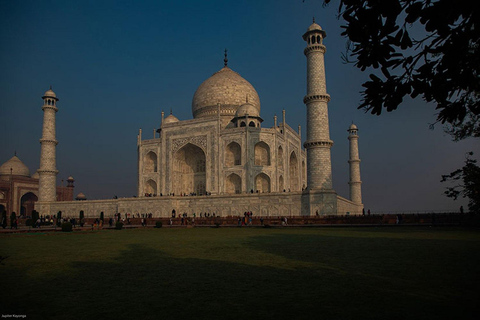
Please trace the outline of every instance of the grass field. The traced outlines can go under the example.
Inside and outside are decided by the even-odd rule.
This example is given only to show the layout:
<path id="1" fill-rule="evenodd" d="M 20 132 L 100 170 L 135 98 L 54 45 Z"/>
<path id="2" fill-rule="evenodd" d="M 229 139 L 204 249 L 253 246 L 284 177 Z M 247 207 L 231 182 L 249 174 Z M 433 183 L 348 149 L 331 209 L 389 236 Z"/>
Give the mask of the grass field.
<path id="1" fill-rule="evenodd" d="M 0 235 L 0 256 L 8 256 L 0 267 L 0 314 L 26 315 L 30 319 L 477 319 L 480 309 L 477 305 L 480 300 L 480 231 L 451 228 L 404 228 L 291 228 L 285 229 L 245 228 L 140 229 L 132 230 L 65 233 Z"/>

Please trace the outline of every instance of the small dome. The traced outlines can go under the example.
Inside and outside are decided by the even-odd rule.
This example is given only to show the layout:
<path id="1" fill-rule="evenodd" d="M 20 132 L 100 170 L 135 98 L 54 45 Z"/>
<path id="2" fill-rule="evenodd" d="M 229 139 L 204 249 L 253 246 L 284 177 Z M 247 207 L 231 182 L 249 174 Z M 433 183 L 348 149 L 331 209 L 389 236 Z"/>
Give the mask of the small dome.
<path id="1" fill-rule="evenodd" d="M 307 40 L 307 38 L 312 34 L 316 34 L 320 33 L 322 37 L 322 38 L 326 38 L 326 33 L 314 20 L 313 22 L 308 28 L 304 35 L 302 37 L 306 42 Z"/>
<path id="2" fill-rule="evenodd" d="M 226 66 L 204 81 L 198 88 L 194 95 L 192 102 L 192 112 L 194 118 L 201 118 L 217 116 L 217 104 L 220 104 L 220 115 L 234 117 L 238 107 L 245 103 L 246 96 L 252 105 L 260 112 L 260 100 L 258 94 L 252 85 L 235 71 Z"/>
<path id="3" fill-rule="evenodd" d="M 357 126 L 356 125 L 352 123 L 349 128 L 349 130 L 358 130 Z"/>
<path id="4" fill-rule="evenodd" d="M 235 117 L 246 117 L 247 115 L 250 117 L 259 117 L 259 113 L 257 109 L 251 104 L 250 103 L 246 103 L 239 107 L 236 112 Z"/>
<path id="5" fill-rule="evenodd" d="M 85 200 L 87 199 L 85 195 L 86 194 L 84 194 L 80 192 L 76 197 L 76 200 Z"/>
<path id="6" fill-rule="evenodd" d="M 45 92 L 44 97 L 51 97 L 56 98 L 56 95 L 52 89 L 51 88 Z"/>
<path id="7" fill-rule="evenodd" d="M 38 179 L 39 179 L 39 174 L 37 170 L 31 177 L 31 178 Z"/>
<path id="8" fill-rule="evenodd" d="M 309 31 L 320 30 L 321 32 L 322 28 L 317 23 L 313 22 L 309 27 L 307 31 Z"/>
<path id="9" fill-rule="evenodd" d="M 30 177 L 30 172 L 27 166 L 16 156 L 14 156 L 6 162 L 1 166 L 0 167 L 0 176 L 6 176 L 12 174 L 12 175 Z M 9 170 L 12 169 L 12 171 Z"/>
<path id="10" fill-rule="evenodd" d="M 67 179 L 67 181 L 74 181 L 74 178 L 71 176 L 70 175 Z"/>
<path id="11" fill-rule="evenodd" d="M 164 117 L 163 124 L 167 124 L 172 123 L 179 122 L 179 119 L 172 114 L 170 114 L 170 115 L 165 118 Z"/>

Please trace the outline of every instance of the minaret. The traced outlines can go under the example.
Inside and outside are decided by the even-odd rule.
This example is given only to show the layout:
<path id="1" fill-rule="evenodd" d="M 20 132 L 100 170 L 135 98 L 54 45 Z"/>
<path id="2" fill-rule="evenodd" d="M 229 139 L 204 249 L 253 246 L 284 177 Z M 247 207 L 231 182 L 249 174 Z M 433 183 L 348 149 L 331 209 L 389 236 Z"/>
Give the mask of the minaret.
<path id="1" fill-rule="evenodd" d="M 332 181 L 331 156 L 330 150 L 334 142 L 330 140 L 329 132 L 328 109 L 328 103 L 331 97 L 327 94 L 326 85 L 324 58 L 326 48 L 323 44 L 323 40 L 326 36 L 326 32 L 314 21 L 302 38 L 307 42 L 307 46 L 304 50 L 307 60 L 307 93 L 304 99 L 307 109 L 307 136 L 304 145 L 307 151 L 307 191 L 321 191 L 333 190 Z"/>
<path id="2" fill-rule="evenodd" d="M 42 137 L 40 140 L 41 145 L 40 168 L 38 171 L 39 175 L 39 202 L 52 201 L 56 201 L 56 177 L 58 173 L 56 166 L 56 146 L 58 142 L 55 137 L 56 128 L 55 125 L 55 116 L 58 109 L 56 106 L 58 99 L 51 88 L 44 94 L 43 98 L 44 102 L 42 109 L 44 113 Z"/>
<path id="3" fill-rule="evenodd" d="M 358 144 L 358 129 L 356 125 L 352 123 L 348 130 L 349 134 L 348 138 L 350 147 L 349 157 L 350 175 L 350 179 L 349 183 L 350 187 L 350 200 L 357 204 L 362 204 L 361 187 L 362 182 L 360 178 L 360 164 Z"/>

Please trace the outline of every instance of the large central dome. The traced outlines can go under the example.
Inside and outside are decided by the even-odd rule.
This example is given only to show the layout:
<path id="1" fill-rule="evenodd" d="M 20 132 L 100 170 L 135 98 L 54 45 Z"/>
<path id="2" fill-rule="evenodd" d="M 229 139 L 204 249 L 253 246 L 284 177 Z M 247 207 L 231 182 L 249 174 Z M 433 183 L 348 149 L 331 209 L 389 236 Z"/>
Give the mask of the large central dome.
<path id="1" fill-rule="evenodd" d="M 198 88 L 194 95 L 192 102 L 192 112 L 194 118 L 203 118 L 217 116 L 217 104 L 220 104 L 220 115 L 234 117 L 238 107 L 247 102 L 252 105 L 260 112 L 260 101 L 257 93 L 253 86 L 236 72 L 225 66 L 202 83 Z"/>

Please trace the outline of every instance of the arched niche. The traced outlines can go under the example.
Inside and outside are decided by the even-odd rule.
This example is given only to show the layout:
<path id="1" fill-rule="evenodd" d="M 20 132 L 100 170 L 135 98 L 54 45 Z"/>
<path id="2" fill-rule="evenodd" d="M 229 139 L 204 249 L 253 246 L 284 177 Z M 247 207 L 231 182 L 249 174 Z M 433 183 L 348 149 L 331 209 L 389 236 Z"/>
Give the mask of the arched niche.
<path id="1" fill-rule="evenodd" d="M 38 201 L 38 197 L 32 192 L 28 192 L 22 196 L 21 199 L 21 215 L 30 215 L 31 213 L 34 209 L 34 203 Z"/>
<path id="2" fill-rule="evenodd" d="M 283 150 L 282 146 L 280 146 L 278 147 L 277 156 L 277 163 L 279 168 L 282 169 L 283 169 L 284 162 L 283 159 Z"/>
<path id="3" fill-rule="evenodd" d="M 242 191 L 242 181 L 240 176 L 234 173 L 232 173 L 227 177 L 226 184 L 226 193 L 231 194 L 240 194 Z"/>
<path id="4" fill-rule="evenodd" d="M 302 187 L 305 188 L 306 178 L 306 168 L 305 161 L 302 161 Z"/>
<path id="5" fill-rule="evenodd" d="M 255 181 L 256 191 L 258 191 L 260 193 L 270 192 L 270 180 L 269 176 L 264 173 L 260 173 L 255 177 Z"/>
<path id="6" fill-rule="evenodd" d="M 157 155 L 152 151 L 151 151 L 147 153 L 144 159 L 144 172 L 148 173 L 157 172 L 158 168 L 157 167 Z"/>
<path id="7" fill-rule="evenodd" d="M 261 141 L 255 145 L 254 149 L 255 161 L 255 165 L 260 166 L 269 166 L 270 164 L 270 150 L 269 146 L 265 142 Z"/>
<path id="8" fill-rule="evenodd" d="M 186 194 L 195 193 L 199 195 L 205 194 L 206 190 L 206 157 L 204 151 L 199 147 L 190 143 L 188 143 L 176 152 L 174 158 L 174 171 L 172 183 L 173 191 L 176 194 Z"/>
<path id="9" fill-rule="evenodd" d="M 225 161 L 225 165 L 226 167 L 230 167 L 238 165 L 241 165 L 241 148 L 239 144 L 235 142 L 230 142 L 226 148 Z"/>
<path id="10" fill-rule="evenodd" d="M 151 194 L 153 195 L 157 193 L 157 185 L 155 181 L 151 179 L 150 179 L 146 182 L 145 187 L 145 193 L 147 194 Z"/>
<path id="11" fill-rule="evenodd" d="M 290 190 L 293 191 L 298 191 L 299 189 L 299 181 L 298 162 L 297 157 L 295 153 L 296 152 L 292 152 L 289 159 L 289 170 Z"/>

